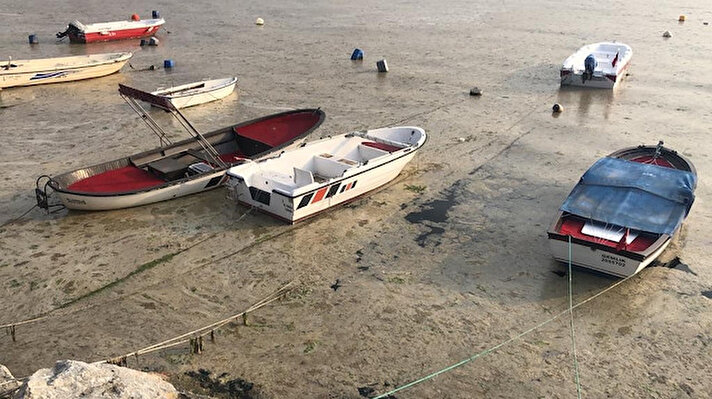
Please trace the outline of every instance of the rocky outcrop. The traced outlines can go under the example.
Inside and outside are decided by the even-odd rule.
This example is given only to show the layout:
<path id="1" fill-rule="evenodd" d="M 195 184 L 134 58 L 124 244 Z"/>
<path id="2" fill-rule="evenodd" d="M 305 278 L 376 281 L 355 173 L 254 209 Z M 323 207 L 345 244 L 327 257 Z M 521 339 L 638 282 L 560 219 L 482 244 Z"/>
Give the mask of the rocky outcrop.
<path id="1" fill-rule="evenodd" d="M 89 364 L 79 361 L 65 360 L 57 362 L 52 369 L 41 369 L 36 372 L 22 385 L 13 398 L 18 399 L 63 399 L 80 398 L 115 399 L 175 399 L 179 397 L 177 390 L 169 383 L 163 380 L 159 375 L 141 372 L 131 369 L 108 364 Z"/>
<path id="2" fill-rule="evenodd" d="M 21 384 L 20 382 L 16 381 L 14 377 L 11 373 L 8 368 L 0 364 L 0 398 L 9 397 Z"/>

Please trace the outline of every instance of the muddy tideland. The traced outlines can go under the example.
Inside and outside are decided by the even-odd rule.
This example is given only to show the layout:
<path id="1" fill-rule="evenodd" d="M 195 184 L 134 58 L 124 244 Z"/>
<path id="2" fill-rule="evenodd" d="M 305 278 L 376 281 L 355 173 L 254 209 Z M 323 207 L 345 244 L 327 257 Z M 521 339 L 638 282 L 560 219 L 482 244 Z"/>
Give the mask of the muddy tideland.
<path id="1" fill-rule="evenodd" d="M 219 395 L 273 398 L 355 398 L 380 395 L 496 346 L 474 360 L 393 394 L 397 398 L 575 397 L 577 392 L 569 314 L 565 314 L 502 346 L 497 346 L 569 309 L 567 268 L 551 259 L 545 233 L 558 208 L 579 177 L 595 160 L 622 147 L 663 141 L 693 161 L 699 174 L 697 199 L 677 241 L 653 266 L 573 310 L 580 387 L 583 398 L 706 398 L 712 395 L 712 342 L 711 195 L 712 53 L 712 10 L 708 1 L 693 0 L 682 7 L 648 2 L 446 1 L 413 3 L 373 1 L 263 1 L 246 4 L 226 1 L 78 3 L 49 8 L 41 0 L 1 1 L 0 8 L 0 54 L 18 59 L 129 50 L 136 54 L 121 73 L 88 81 L 0 91 L 2 185 L 0 198 L 3 226 L 0 231 L 0 325 L 41 317 L 0 338 L 0 361 L 21 377 L 63 358 L 96 361 L 126 354 L 238 314 L 291 280 L 294 289 L 285 297 L 228 324 L 205 337 L 202 353 L 191 353 L 189 342 L 127 359 L 128 367 L 166 372 L 177 382 Z M 310 138 L 396 124 L 421 125 L 430 135 L 427 143 L 398 179 L 372 195 L 293 227 L 227 201 L 224 189 L 133 209 L 92 213 L 62 211 L 49 215 L 35 209 L 18 221 L 12 220 L 34 206 L 34 181 L 41 174 L 56 174 L 151 148 L 159 143 L 117 94 L 118 83 L 149 89 L 223 76 L 239 77 L 239 95 L 184 111 L 201 132 L 291 108 L 322 107 L 328 119 Z M 559 89 L 560 62 L 585 43 L 619 39 L 635 49 L 629 74 L 615 91 Z M 158 47 L 138 47 L 139 40 L 84 45 L 55 42 L 53 35 L 71 21 L 96 22 L 148 15 L 156 8 L 167 21 Z M 583 301 L 621 281 L 574 268 L 572 277 L 573 303 Z M 391 71 L 378 74 L 375 61 L 386 58 Z M 364 61 L 348 60 L 357 46 L 365 51 Z M 151 110 L 158 122 L 170 123 L 170 114 Z M 173 70 L 161 69 L 165 58 L 176 61 Z M 552 116 L 553 103 L 563 104 L 565 112 Z M 39 35 L 39 45 L 26 44 L 30 33 Z M 482 96 L 468 95 L 474 85 L 482 89 Z M 172 137 L 182 134 L 173 122 Z"/>

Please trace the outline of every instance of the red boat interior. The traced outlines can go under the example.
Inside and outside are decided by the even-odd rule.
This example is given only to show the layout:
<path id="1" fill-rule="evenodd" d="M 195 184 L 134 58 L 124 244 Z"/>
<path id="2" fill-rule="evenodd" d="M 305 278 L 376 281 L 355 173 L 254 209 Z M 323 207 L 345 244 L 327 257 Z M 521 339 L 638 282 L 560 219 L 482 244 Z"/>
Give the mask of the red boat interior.
<path id="1" fill-rule="evenodd" d="M 591 236 L 583 233 L 582 230 L 586 221 L 582 218 L 577 217 L 573 215 L 567 215 L 562 217 L 562 221 L 558 232 L 563 235 L 570 235 L 571 237 L 603 245 L 614 248 L 618 248 L 622 247 L 626 250 L 634 252 L 638 252 L 646 250 L 657 240 L 658 236 L 642 232 L 629 244 L 622 246 L 621 243 L 612 241 L 598 237 Z M 656 158 L 652 156 L 641 156 L 632 159 L 630 161 L 648 164 L 652 164 L 663 167 L 674 168 L 672 164 L 663 158 L 660 157 Z"/>
<path id="2" fill-rule="evenodd" d="M 145 166 L 139 167 L 132 164 L 93 175 L 69 184 L 66 188 L 72 191 L 94 193 L 120 193 L 146 189 L 162 185 L 170 181 L 181 179 L 193 173 L 189 165 L 202 162 L 207 166 L 216 167 L 208 162 L 202 151 L 193 149 L 158 158 Z M 314 112 L 301 112 L 281 115 L 234 127 L 231 139 L 218 145 L 213 144 L 220 154 L 219 159 L 228 164 L 233 164 L 272 149 L 291 142 L 318 124 L 321 114 Z"/>
<path id="3" fill-rule="evenodd" d="M 375 148 L 389 152 L 394 152 L 400 150 L 401 148 L 399 147 L 383 143 L 377 142 L 363 142 L 362 144 L 369 147 Z"/>

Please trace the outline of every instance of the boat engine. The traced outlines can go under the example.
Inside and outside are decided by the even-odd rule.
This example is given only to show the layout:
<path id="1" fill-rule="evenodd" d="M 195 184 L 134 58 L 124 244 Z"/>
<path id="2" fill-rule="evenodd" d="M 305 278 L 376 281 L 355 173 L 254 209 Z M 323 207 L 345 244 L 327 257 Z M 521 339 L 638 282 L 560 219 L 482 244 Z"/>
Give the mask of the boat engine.
<path id="1" fill-rule="evenodd" d="M 583 83 L 587 80 L 591 80 L 593 76 L 594 71 L 597 65 L 597 62 L 594 55 L 593 54 L 589 54 L 585 59 L 584 64 L 584 72 L 582 75 Z"/>

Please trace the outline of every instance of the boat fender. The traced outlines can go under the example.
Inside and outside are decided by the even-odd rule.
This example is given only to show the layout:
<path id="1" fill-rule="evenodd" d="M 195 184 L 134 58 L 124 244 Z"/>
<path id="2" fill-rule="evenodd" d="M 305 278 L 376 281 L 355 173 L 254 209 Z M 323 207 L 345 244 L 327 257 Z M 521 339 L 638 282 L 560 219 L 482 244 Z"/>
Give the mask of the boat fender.
<path id="1" fill-rule="evenodd" d="M 131 16 L 131 20 L 134 21 L 140 21 L 140 16 L 137 14 L 132 14 Z"/>

